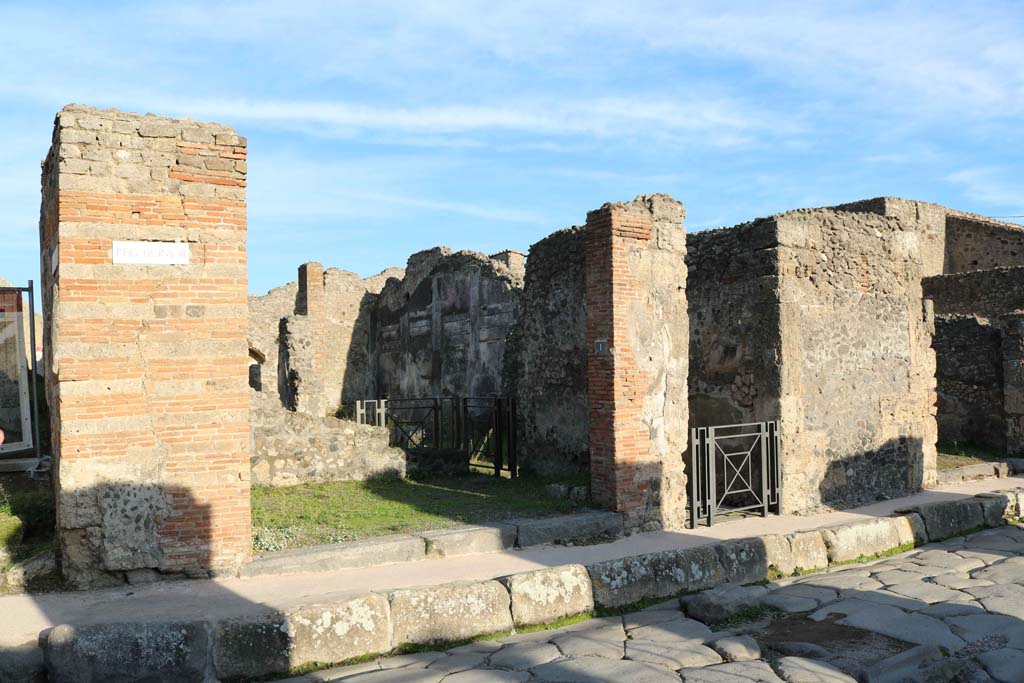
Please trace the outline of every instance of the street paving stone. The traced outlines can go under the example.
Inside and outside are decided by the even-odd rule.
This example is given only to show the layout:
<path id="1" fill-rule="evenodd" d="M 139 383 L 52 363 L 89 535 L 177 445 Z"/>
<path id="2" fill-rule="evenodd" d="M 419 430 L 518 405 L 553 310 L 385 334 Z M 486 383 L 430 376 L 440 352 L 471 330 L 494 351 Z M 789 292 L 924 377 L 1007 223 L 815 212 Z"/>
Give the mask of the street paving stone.
<path id="1" fill-rule="evenodd" d="M 1024 683 L 1024 529 L 1004 527 L 934 544 L 873 563 L 769 583 L 763 603 L 794 616 L 779 617 L 801 634 L 790 641 L 759 642 L 760 626 L 717 632 L 683 613 L 678 600 L 670 600 L 631 614 L 589 620 L 556 630 L 533 632 L 473 643 L 442 652 L 423 652 L 330 669 L 289 680 L 365 683 L 603 683 L 623 681 L 633 683 L 835 683 L 895 681 L 899 671 L 914 669 L 937 680 L 970 683 Z M 813 642 L 816 629 L 854 628 L 896 640 L 897 650 L 865 659 L 861 671 L 842 671 L 835 666 L 850 667 L 850 661 Z M 897 655 L 899 642 L 907 648 Z"/>

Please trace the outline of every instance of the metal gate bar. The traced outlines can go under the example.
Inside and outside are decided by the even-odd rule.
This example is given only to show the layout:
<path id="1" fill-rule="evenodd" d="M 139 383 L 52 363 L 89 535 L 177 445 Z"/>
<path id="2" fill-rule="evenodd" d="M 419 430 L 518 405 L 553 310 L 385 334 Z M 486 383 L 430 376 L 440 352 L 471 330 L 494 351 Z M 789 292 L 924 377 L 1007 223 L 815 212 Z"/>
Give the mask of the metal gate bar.
<path id="1" fill-rule="evenodd" d="M 689 526 L 695 529 L 702 521 L 711 527 L 717 515 L 757 511 L 765 517 L 771 512 L 779 513 L 780 496 L 779 431 L 777 421 L 695 428 L 691 429 L 689 481 Z"/>

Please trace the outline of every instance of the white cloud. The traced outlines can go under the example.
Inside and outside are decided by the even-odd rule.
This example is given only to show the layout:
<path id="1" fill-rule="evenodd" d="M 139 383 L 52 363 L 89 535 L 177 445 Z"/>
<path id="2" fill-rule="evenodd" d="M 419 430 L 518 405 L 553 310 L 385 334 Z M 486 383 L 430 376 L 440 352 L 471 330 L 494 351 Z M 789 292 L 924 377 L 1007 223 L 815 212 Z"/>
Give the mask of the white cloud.
<path id="1" fill-rule="evenodd" d="M 945 181 L 960 187 L 965 195 L 971 199 L 988 205 L 1012 208 L 1019 214 L 1024 214 L 1024 184 L 1020 180 L 1010 181 L 1006 169 L 991 167 L 972 167 L 945 176 Z"/>

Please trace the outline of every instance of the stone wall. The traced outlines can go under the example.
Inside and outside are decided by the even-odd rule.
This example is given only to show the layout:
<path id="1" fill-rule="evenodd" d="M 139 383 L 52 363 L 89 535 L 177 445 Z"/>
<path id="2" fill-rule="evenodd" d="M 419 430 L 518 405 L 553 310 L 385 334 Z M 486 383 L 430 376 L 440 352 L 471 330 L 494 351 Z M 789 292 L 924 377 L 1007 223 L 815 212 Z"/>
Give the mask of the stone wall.
<path id="1" fill-rule="evenodd" d="M 442 247 L 411 255 L 403 279 L 390 278 L 374 303 L 370 315 L 369 364 L 371 371 L 368 398 L 419 398 L 441 396 L 500 396 L 509 392 L 502 381 L 506 338 L 515 321 L 524 275 L 520 262 L 492 258 L 473 252 L 453 252 Z"/>
<path id="2" fill-rule="evenodd" d="M 59 537 L 63 572 L 77 586 L 119 582 L 129 573 L 161 571 L 205 575 L 210 571 L 230 570 L 248 558 L 251 546 L 249 486 L 249 415 L 247 378 L 246 167 L 246 142 L 227 126 L 71 106 L 58 113 L 51 148 L 43 164 L 40 234 L 47 394 L 51 412 Z M 114 260 L 114 241 L 138 241 L 149 252 L 185 245 L 184 260 L 157 258 L 164 265 L 145 265 L 137 254 Z"/>
<path id="3" fill-rule="evenodd" d="M 783 392 L 780 405 L 783 479 L 783 510 L 794 511 L 821 504 L 844 507 L 917 491 L 935 476 L 935 359 L 930 345 L 933 323 L 929 306 L 922 304 L 921 275 L 925 266 L 918 226 L 893 218 L 864 213 L 819 209 L 794 211 L 776 217 L 779 241 L 781 368 Z"/>
<path id="4" fill-rule="evenodd" d="M 393 268 L 371 277 L 361 278 L 352 272 L 331 268 L 322 273 L 323 302 L 317 323 L 310 322 L 308 310 L 299 311 L 300 286 L 296 281 L 271 290 L 266 295 L 249 297 L 250 319 L 248 336 L 253 379 L 251 386 L 266 395 L 276 397 L 282 405 L 294 407 L 303 401 L 299 384 L 316 384 L 314 403 L 318 414 L 333 413 L 343 401 L 360 400 L 371 397 L 369 357 L 369 322 L 372 305 L 388 279 L 404 276 L 403 269 Z M 314 372 L 305 352 L 312 352 L 315 338 L 325 351 L 320 360 L 323 369 Z M 313 376 L 289 373 L 304 363 Z"/>
<path id="5" fill-rule="evenodd" d="M 1003 411 L 1003 382 L 1002 333 L 999 324 L 974 316 L 942 316 L 936 315 L 933 345 L 937 357 L 938 439 L 940 443 L 977 445 L 1000 451 L 1006 447 L 1006 427 Z"/>
<path id="6" fill-rule="evenodd" d="M 996 269 L 936 276 L 923 279 L 923 296 L 933 301 L 936 315 L 977 315 L 985 317 L 996 317 L 1018 310 L 1024 310 L 1024 267 L 1001 267 Z"/>
<path id="7" fill-rule="evenodd" d="M 530 247 L 518 317 L 509 338 L 505 359 L 505 385 L 513 388 L 518 408 L 518 439 L 520 468 L 546 476 L 574 475 L 589 472 L 589 450 L 584 243 L 584 228 L 574 227 L 555 232 Z"/>
<path id="8" fill-rule="evenodd" d="M 1006 223 L 982 217 L 951 212 L 947 220 L 946 263 L 945 273 L 953 273 L 1011 267 L 1024 265 L 1024 226 Z"/>
<path id="9" fill-rule="evenodd" d="M 687 446 L 687 380 L 689 332 L 686 299 L 686 240 L 682 225 L 685 212 L 682 204 L 665 195 L 641 196 L 627 204 L 608 204 L 588 214 L 585 237 L 587 344 L 587 377 L 591 456 L 591 495 L 596 505 L 623 513 L 628 530 L 680 529 L 685 524 L 686 486 L 683 459 Z"/>
<path id="10" fill-rule="evenodd" d="M 400 449 L 390 447 L 388 429 L 329 417 L 315 416 L 288 410 L 271 397 L 252 391 L 251 419 L 253 430 L 252 485 L 287 486 L 310 482 L 341 481 L 359 481 L 382 476 L 404 476 L 406 472 L 406 454 Z"/>
<path id="11" fill-rule="evenodd" d="M 686 286 L 690 325 L 689 370 L 689 411 L 691 428 L 778 419 L 781 392 L 778 290 L 779 283 L 777 231 L 774 219 L 764 219 L 732 228 L 687 234 L 687 275 Z"/>

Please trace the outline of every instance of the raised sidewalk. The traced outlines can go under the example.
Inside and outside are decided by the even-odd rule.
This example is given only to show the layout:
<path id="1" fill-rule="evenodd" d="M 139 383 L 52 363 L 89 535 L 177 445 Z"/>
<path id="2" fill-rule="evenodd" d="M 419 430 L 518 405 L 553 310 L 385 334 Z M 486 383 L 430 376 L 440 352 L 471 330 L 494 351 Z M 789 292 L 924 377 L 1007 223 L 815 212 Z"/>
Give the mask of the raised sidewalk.
<path id="1" fill-rule="evenodd" d="M 1024 477 L 1009 477 L 966 482 L 855 509 L 807 516 L 787 515 L 749 518 L 683 532 L 639 534 L 604 544 L 575 547 L 550 546 L 402 563 L 368 568 L 211 580 L 179 581 L 91 591 L 0 597 L 3 627 L 0 631 L 0 647 L 35 642 L 40 631 L 61 624 L 77 625 L 118 622 L 219 620 L 262 613 L 281 613 L 304 606 L 343 601 L 346 597 L 388 592 L 397 589 L 490 579 L 544 568 L 573 564 L 586 565 L 663 551 L 685 549 L 725 540 L 798 532 L 889 516 L 898 510 L 929 503 L 956 500 L 983 493 L 1024 486 Z"/>

